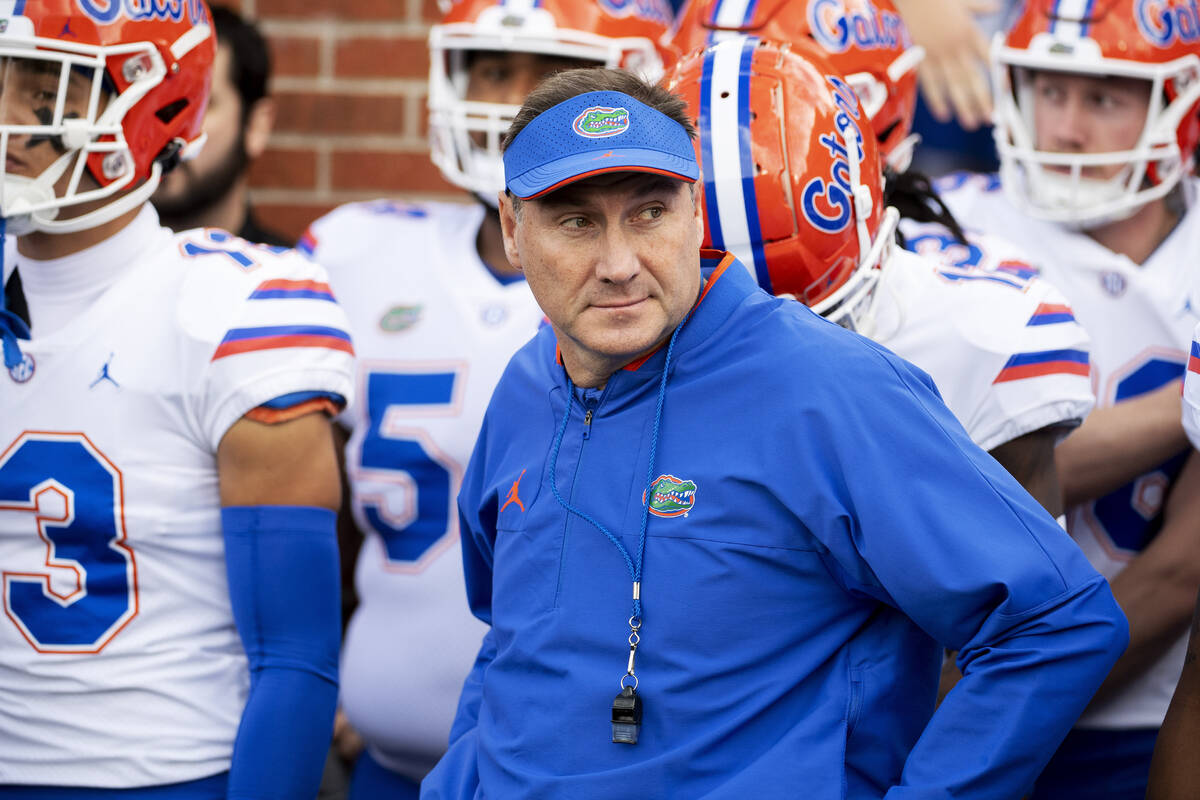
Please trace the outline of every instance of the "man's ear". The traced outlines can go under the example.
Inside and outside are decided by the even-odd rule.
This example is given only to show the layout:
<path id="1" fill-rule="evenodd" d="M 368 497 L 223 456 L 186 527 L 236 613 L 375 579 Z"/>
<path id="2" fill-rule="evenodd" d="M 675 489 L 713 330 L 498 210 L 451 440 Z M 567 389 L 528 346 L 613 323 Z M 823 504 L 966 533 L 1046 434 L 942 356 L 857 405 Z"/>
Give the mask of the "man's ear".
<path id="1" fill-rule="evenodd" d="M 254 103 L 246 117 L 244 132 L 244 138 L 246 154 L 250 161 L 257 159 L 266 149 L 273 129 L 277 112 L 277 106 L 273 97 L 263 97 Z"/>
<path id="2" fill-rule="evenodd" d="M 702 245 L 704 240 L 705 226 L 705 217 L 700 192 L 701 181 L 697 180 L 691 187 L 691 194 L 694 207 L 695 221 L 697 228 L 697 237 L 698 244 Z"/>
<path id="3" fill-rule="evenodd" d="M 517 211 L 514 205 L 514 199 L 508 196 L 506 192 L 499 192 L 499 198 L 498 209 L 506 258 L 513 268 L 522 269 L 516 238 L 516 231 L 519 224 Z"/>

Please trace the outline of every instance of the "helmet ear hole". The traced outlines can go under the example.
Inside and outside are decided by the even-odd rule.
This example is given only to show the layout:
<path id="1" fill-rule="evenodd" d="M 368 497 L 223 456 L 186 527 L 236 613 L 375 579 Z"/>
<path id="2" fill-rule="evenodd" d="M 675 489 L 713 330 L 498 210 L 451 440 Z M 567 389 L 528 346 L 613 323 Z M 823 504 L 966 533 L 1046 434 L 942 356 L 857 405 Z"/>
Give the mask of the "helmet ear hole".
<path id="1" fill-rule="evenodd" d="M 155 116 L 165 125 L 169 124 L 190 105 L 189 100 L 186 98 L 180 98 L 160 108 L 155 112 Z"/>

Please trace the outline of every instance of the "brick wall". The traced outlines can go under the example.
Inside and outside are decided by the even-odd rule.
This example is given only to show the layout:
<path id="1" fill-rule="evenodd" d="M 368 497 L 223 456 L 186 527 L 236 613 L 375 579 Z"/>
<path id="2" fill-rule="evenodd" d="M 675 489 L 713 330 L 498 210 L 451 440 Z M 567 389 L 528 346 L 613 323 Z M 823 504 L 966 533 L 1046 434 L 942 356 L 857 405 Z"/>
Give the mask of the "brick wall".
<path id="1" fill-rule="evenodd" d="M 244 0 L 228 3 L 259 23 L 270 44 L 274 61 L 273 91 L 279 102 L 279 115 L 270 148 L 251 171 L 252 198 L 262 223 L 296 238 L 312 220 L 341 203 L 384 196 L 460 200 L 467 196 L 444 180 L 428 158 L 425 100 L 427 91 L 428 53 L 425 42 L 430 24 L 439 17 L 435 0 Z"/>

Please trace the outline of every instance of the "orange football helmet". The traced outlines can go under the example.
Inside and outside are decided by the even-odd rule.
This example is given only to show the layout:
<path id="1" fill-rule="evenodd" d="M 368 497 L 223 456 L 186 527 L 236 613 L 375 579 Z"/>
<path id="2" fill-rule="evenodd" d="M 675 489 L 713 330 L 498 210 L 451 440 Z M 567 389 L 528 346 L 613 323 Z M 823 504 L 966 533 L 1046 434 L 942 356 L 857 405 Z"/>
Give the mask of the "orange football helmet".
<path id="1" fill-rule="evenodd" d="M 203 142 L 202 124 L 208 97 L 216 43 L 204 0 L 149 4 L 135 14 L 128 3 L 87 0 L 0 0 L 0 56 L 5 90 L 0 101 L 0 141 L 7 159 L 0 183 L 0 210 L 12 234 L 37 230 L 59 234 L 91 228 L 145 203 L 156 187 L 165 165 L 195 153 Z M 20 147 L 52 147 L 60 156 L 38 176 L 22 176 L 8 173 Z M 72 219 L 57 219 L 60 209 L 111 197 L 140 180 L 143 184 L 99 207 Z M 85 170 L 99 186 L 90 188 L 81 183 Z M 61 195 L 56 188 L 65 176 L 70 176 Z"/>
<path id="2" fill-rule="evenodd" d="M 576 59 L 603 67 L 626 68 L 656 82 L 664 72 L 661 42 L 673 17 L 668 0 L 462 0 L 440 4 L 445 17 L 430 30 L 429 121 L 432 159 L 448 180 L 493 204 L 504 184 L 499 142 L 520 106 L 467 100 L 468 54 L 474 51 L 526 52 Z"/>
<path id="3" fill-rule="evenodd" d="M 992 57 L 996 90 L 995 134 L 1004 188 L 1017 206 L 1030 214 L 1057 222 L 1088 227 L 1129 216 L 1149 201 L 1165 196 L 1192 169 L 1200 139 L 1200 24 L 1193 0 L 1030 0 L 1010 30 L 993 41 Z M 1132 150 L 1097 153 L 1070 153 L 1039 150 L 1036 143 L 1031 74 L 1040 70 L 1098 76 L 1116 76 L 1146 80 L 1150 87 L 1149 107 L 1140 139 Z M 1084 167 L 1119 166 L 1124 168 L 1110 180 L 1085 177 Z"/>
<path id="4" fill-rule="evenodd" d="M 830 320 L 859 331 L 870 328 L 870 310 L 880 270 L 892 248 L 898 212 L 884 207 L 882 171 L 877 142 L 856 96 L 818 46 L 809 39 L 780 43 L 740 36 L 687 55 L 677 63 L 666 78 L 667 87 L 682 96 L 697 127 L 704 185 L 705 247 L 733 251 L 767 292 L 795 297 Z"/>
<path id="5" fill-rule="evenodd" d="M 917 137 L 911 134 L 918 91 L 916 69 L 925 53 L 921 47 L 913 45 L 907 29 L 892 0 L 806 0 L 802 5 L 789 0 L 689 0 L 679 17 L 668 46 L 676 56 L 742 33 L 788 43 L 808 37 L 820 44 L 833 65 L 857 93 L 871 123 L 887 165 L 902 173 L 910 164 Z"/>

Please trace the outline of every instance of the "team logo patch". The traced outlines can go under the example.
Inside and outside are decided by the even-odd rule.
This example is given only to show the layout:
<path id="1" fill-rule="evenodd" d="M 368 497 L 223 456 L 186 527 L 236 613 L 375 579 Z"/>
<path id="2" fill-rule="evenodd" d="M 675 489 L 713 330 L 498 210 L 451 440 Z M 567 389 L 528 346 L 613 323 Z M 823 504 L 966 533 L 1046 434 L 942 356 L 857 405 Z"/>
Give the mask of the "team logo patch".
<path id="1" fill-rule="evenodd" d="M 572 127 L 577 134 L 586 138 L 603 138 L 618 135 L 627 131 L 630 126 L 630 118 L 629 111 L 622 107 L 613 108 L 598 106 L 587 108 L 574 119 Z"/>
<path id="2" fill-rule="evenodd" d="M 33 378 L 35 371 L 35 362 L 31 354 L 22 354 L 22 360 L 17 364 L 7 369 L 12 380 L 18 383 L 25 383 Z"/>
<path id="3" fill-rule="evenodd" d="M 845 229 L 852 221 L 854 188 L 851 184 L 849 159 L 854 157 L 860 165 L 864 157 L 861 130 L 858 121 L 862 115 L 857 97 L 850 86 L 838 76 L 827 74 L 826 79 L 832 89 L 832 97 L 839 110 L 835 116 L 836 137 L 832 131 L 819 134 L 818 142 L 829 152 L 831 166 L 827 177 L 814 177 L 806 183 L 801 198 L 801 210 L 806 221 L 819 231 L 834 235 Z M 857 142 L 854 153 L 849 153 L 843 143 L 848 139 L 847 130 L 853 130 L 852 140 Z"/>
<path id="4" fill-rule="evenodd" d="M 909 34 L 903 22 L 897 14 L 877 8 L 868 0 L 862 9 L 853 8 L 844 0 L 811 0 L 807 12 L 808 23 L 813 36 L 828 52 L 841 53 L 849 49 L 867 50 L 907 48 L 912 43 Z"/>
<path id="5" fill-rule="evenodd" d="M 503 323 L 508 317 L 508 311 L 505 306 L 497 304 L 498 305 L 489 305 L 481 310 L 481 318 L 484 323 L 490 326 L 497 326 Z"/>
<path id="6" fill-rule="evenodd" d="M 1139 31 L 1149 43 L 1164 49 L 1178 43 L 1193 44 L 1200 40 L 1200 10 L 1194 0 L 1172 4 L 1169 0 L 1139 0 L 1135 3 L 1134 14 Z"/>
<path id="7" fill-rule="evenodd" d="M 414 326 L 420 321 L 423 311 L 423 306 L 418 304 L 409 306 L 398 305 L 388 310 L 380 319 L 379 326 L 384 332 L 401 332 Z"/>
<path id="8" fill-rule="evenodd" d="M 1106 272 L 1100 276 L 1101 285 L 1107 293 L 1114 297 L 1119 297 L 1126 291 L 1126 280 L 1119 272 Z"/>
<path id="9" fill-rule="evenodd" d="M 681 479 L 669 474 L 665 474 L 658 477 L 650 489 L 649 508 L 650 513 L 663 518 L 686 516 L 694 505 L 697 486 L 693 481 Z M 645 492 L 642 503 L 646 502 Z"/>

